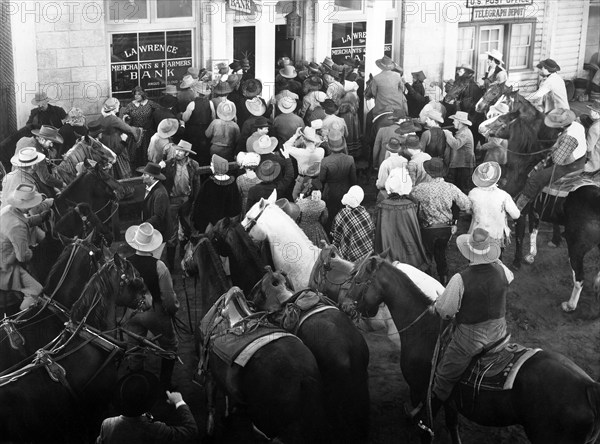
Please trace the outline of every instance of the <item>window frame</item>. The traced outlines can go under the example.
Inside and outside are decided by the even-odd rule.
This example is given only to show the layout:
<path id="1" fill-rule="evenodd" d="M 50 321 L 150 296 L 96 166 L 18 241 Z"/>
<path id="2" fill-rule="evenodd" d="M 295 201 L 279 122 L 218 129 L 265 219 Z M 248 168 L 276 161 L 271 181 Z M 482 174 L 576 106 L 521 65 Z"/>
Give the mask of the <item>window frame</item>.
<path id="1" fill-rule="evenodd" d="M 508 39 L 506 43 L 506 47 L 508 48 L 507 59 L 506 64 L 507 68 L 514 72 L 520 72 L 527 71 L 533 69 L 533 53 L 535 45 L 536 25 L 537 21 L 533 20 L 527 21 L 521 21 L 510 24 L 509 30 L 509 34 Z M 511 42 L 512 36 L 512 29 L 514 25 L 523 25 L 526 24 L 531 24 L 530 40 L 529 49 L 528 47 L 527 63 L 526 67 L 522 68 L 515 68 L 513 69 L 510 65 L 510 60 L 512 48 Z"/>
<path id="2" fill-rule="evenodd" d="M 104 0 L 105 11 L 109 12 L 105 16 L 106 31 L 110 32 L 116 32 L 124 27 L 134 27 L 136 24 L 139 25 L 136 29 L 161 30 L 165 29 L 170 30 L 177 30 L 183 27 L 188 28 L 197 28 L 200 21 L 200 12 L 199 10 L 201 2 L 192 0 L 192 15 L 188 17 L 158 18 L 158 0 L 147 0 L 147 19 L 119 20 L 111 20 L 110 15 L 110 9 L 114 0 Z"/>

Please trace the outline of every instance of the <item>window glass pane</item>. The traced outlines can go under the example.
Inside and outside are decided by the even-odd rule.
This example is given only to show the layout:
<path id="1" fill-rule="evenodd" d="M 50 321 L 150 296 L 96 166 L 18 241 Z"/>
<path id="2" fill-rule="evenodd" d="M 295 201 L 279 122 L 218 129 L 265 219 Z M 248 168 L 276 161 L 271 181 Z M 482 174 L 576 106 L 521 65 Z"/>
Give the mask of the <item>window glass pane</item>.
<path id="1" fill-rule="evenodd" d="M 185 31 L 172 31 L 166 33 L 167 53 L 167 58 L 171 59 L 180 58 L 192 57 L 192 48 L 190 44 L 191 40 L 191 30 Z"/>
<path id="2" fill-rule="evenodd" d="M 153 60 L 165 58 L 165 32 L 154 32 L 152 33 L 143 33 L 139 35 L 139 60 Z"/>
<path id="3" fill-rule="evenodd" d="M 332 26 L 332 47 L 347 47 L 351 46 L 352 42 L 352 23 L 334 23 Z"/>
<path id="4" fill-rule="evenodd" d="M 109 20 L 112 22 L 118 22 L 138 20 L 144 20 L 148 18 L 147 5 L 147 0 L 137 0 L 133 1 L 129 0 L 108 0 L 107 5 Z"/>
<path id="5" fill-rule="evenodd" d="M 532 23 L 525 23 L 523 24 L 514 24 L 511 28 L 510 60 L 509 58 L 510 68 L 519 69 L 523 69 L 528 67 L 530 62 L 529 58 L 531 41 Z"/>
<path id="6" fill-rule="evenodd" d="M 334 3 L 339 9 L 340 11 L 349 10 L 353 10 L 358 11 L 362 9 L 362 0 L 335 0 Z"/>
<path id="7" fill-rule="evenodd" d="M 385 30 L 385 41 L 384 39 L 385 44 L 390 44 L 392 43 L 393 35 L 393 20 L 388 20 L 386 21 Z"/>
<path id="8" fill-rule="evenodd" d="M 193 0 L 157 0 L 157 18 L 164 18 L 191 17 L 192 13 Z"/>

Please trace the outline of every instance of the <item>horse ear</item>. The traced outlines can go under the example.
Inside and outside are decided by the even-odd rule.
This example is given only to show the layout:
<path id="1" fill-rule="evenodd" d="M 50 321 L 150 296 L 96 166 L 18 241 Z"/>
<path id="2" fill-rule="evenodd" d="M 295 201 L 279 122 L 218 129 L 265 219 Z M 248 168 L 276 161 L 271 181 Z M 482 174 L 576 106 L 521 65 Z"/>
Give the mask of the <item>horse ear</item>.
<path id="1" fill-rule="evenodd" d="M 124 264 L 124 263 L 123 259 L 119 256 L 119 254 L 115 252 L 113 258 L 115 265 L 116 265 L 120 268 L 122 268 Z"/>
<path id="2" fill-rule="evenodd" d="M 390 248 L 388 247 L 382 252 L 378 255 L 383 259 L 386 259 L 389 255 L 390 252 Z"/>
<path id="3" fill-rule="evenodd" d="M 272 268 L 268 265 L 267 264 L 264 268 L 265 272 L 268 273 L 272 273 Z"/>
<path id="4" fill-rule="evenodd" d="M 93 238 L 95 234 L 95 229 L 92 229 L 90 233 L 84 240 L 84 242 L 89 243 L 91 243 Z"/>
<path id="5" fill-rule="evenodd" d="M 277 192 L 275 188 L 267 200 L 268 203 L 271 204 L 275 203 L 277 199 Z"/>

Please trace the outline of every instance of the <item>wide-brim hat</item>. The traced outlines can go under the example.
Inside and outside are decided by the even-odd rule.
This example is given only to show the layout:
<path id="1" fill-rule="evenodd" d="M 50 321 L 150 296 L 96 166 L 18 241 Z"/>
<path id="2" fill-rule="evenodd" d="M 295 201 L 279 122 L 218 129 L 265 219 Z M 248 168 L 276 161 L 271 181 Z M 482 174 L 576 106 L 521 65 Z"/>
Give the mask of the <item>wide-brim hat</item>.
<path id="1" fill-rule="evenodd" d="M 485 54 L 493 58 L 499 62 L 500 64 L 504 64 L 503 58 L 503 54 L 497 49 L 493 49 L 489 51 L 484 52 L 486 53 Z"/>
<path id="2" fill-rule="evenodd" d="M 211 88 L 209 84 L 207 82 L 203 81 L 197 81 L 191 86 L 192 91 L 199 95 L 206 96 L 208 96 L 211 92 Z"/>
<path id="3" fill-rule="evenodd" d="M 460 70 L 461 69 L 465 70 L 468 73 L 474 74 L 475 71 L 474 70 L 471 66 L 463 64 L 463 65 L 458 66 L 456 67 L 456 71 Z M 453 83 L 454 83 L 453 79 L 452 82 Z M 449 83 L 450 81 L 446 82 Z"/>
<path id="4" fill-rule="evenodd" d="M 222 120 L 227 121 L 231 121 L 236 115 L 236 108 L 233 102 L 227 100 L 222 102 L 217 106 L 217 110 L 216 112 L 218 117 Z"/>
<path id="5" fill-rule="evenodd" d="M 33 185 L 27 183 L 23 183 L 18 185 L 16 189 L 11 193 L 7 199 L 7 204 L 20 209 L 29 209 L 35 207 L 40 204 L 43 200 L 42 194 L 38 193 Z"/>
<path id="6" fill-rule="evenodd" d="M 296 108 L 297 104 L 296 100 L 295 100 L 290 97 L 282 97 L 278 102 L 277 104 L 279 109 L 282 113 L 287 114 L 292 113 Z"/>
<path id="7" fill-rule="evenodd" d="M 411 133 L 414 133 L 422 130 L 422 129 L 421 125 L 417 123 L 412 120 L 408 120 L 400 123 L 398 128 L 395 131 L 395 133 L 403 135 Z"/>
<path id="8" fill-rule="evenodd" d="M 297 77 L 297 73 L 295 67 L 291 65 L 286 65 L 281 70 L 280 68 L 279 73 L 282 77 L 290 79 Z"/>
<path id="9" fill-rule="evenodd" d="M 308 65 L 308 70 L 313 73 L 318 74 L 321 72 L 321 68 L 319 64 L 313 61 L 311 61 Z"/>
<path id="10" fill-rule="evenodd" d="M 258 116 L 256 120 L 255 118 L 253 125 L 252 123 L 252 130 L 256 130 L 260 128 L 268 128 L 270 127 L 270 123 L 268 119 L 266 117 L 262 116 Z"/>
<path id="11" fill-rule="evenodd" d="M 23 147 L 16 153 L 12 157 L 10 161 L 13 166 L 21 167 L 25 167 L 34 165 L 43 161 L 46 156 L 42 153 L 38 152 L 34 147 Z"/>
<path id="12" fill-rule="evenodd" d="M 250 99 L 259 95 L 262 93 L 262 84 L 260 80 L 256 79 L 246 79 L 241 85 L 242 95 L 248 99 Z"/>
<path id="13" fill-rule="evenodd" d="M 393 137 L 389 139 L 389 140 L 385 146 L 386 150 L 390 152 L 391 153 L 398 153 L 403 148 L 399 139 Z"/>
<path id="14" fill-rule="evenodd" d="M 144 174 L 148 174 L 154 177 L 159 180 L 166 180 L 165 176 L 161 173 L 161 169 L 160 165 L 157 164 L 152 162 L 148 162 L 146 166 L 137 168 L 136 171 Z"/>
<path id="15" fill-rule="evenodd" d="M 588 108 L 599 113 L 600 113 L 600 100 L 594 100 L 590 105 L 586 105 Z"/>
<path id="16" fill-rule="evenodd" d="M 448 168 L 445 164 L 442 158 L 435 157 L 427 161 L 423 162 L 423 167 L 426 173 L 433 178 L 441 177 L 445 177 L 448 173 Z"/>
<path id="17" fill-rule="evenodd" d="M 333 129 L 329 131 L 328 138 L 328 145 L 329 149 L 333 152 L 341 152 L 345 150 L 346 146 L 346 141 L 341 131 Z"/>
<path id="18" fill-rule="evenodd" d="M 266 111 L 266 107 L 263 101 L 258 97 L 253 97 L 255 98 L 245 100 L 245 104 L 246 108 L 253 116 L 259 117 L 264 115 Z"/>
<path id="19" fill-rule="evenodd" d="M 34 98 L 32 99 L 31 104 L 32 104 L 36 106 L 42 104 L 42 103 L 46 103 L 50 101 L 46 93 L 44 92 L 40 92 L 35 94 Z"/>
<path id="20" fill-rule="evenodd" d="M 575 113 L 569 109 L 559 108 L 555 108 L 546 115 L 544 121 L 545 125 L 552 128 L 562 128 L 571 125 L 575 121 L 576 117 Z"/>
<path id="21" fill-rule="evenodd" d="M 278 139 L 275 137 L 270 137 L 267 135 L 263 135 L 253 142 L 252 147 L 254 151 L 259 154 L 265 154 L 272 153 L 278 145 Z"/>
<path id="22" fill-rule="evenodd" d="M 171 108 L 178 104 L 177 98 L 169 94 L 165 94 L 158 98 L 158 103 L 161 107 L 166 108 Z"/>
<path id="23" fill-rule="evenodd" d="M 334 63 L 332 59 L 330 57 L 326 56 L 321 64 L 321 68 L 324 69 L 329 70 L 333 69 L 334 65 Z"/>
<path id="24" fill-rule="evenodd" d="M 316 88 L 316 90 L 319 90 L 323 85 L 323 81 L 320 77 L 316 76 L 313 75 L 306 79 L 304 83 L 308 86 L 312 88 Z"/>
<path id="25" fill-rule="evenodd" d="M 181 139 L 175 148 L 175 150 L 178 150 L 186 152 L 192 154 L 196 155 L 197 153 L 196 152 L 192 150 L 192 144 L 188 141 Z"/>
<path id="26" fill-rule="evenodd" d="M 453 115 L 449 117 L 449 118 L 453 120 L 456 120 L 462 123 L 470 126 L 473 123 L 468 119 L 468 115 L 466 112 L 462 111 L 458 111 Z"/>
<path id="27" fill-rule="evenodd" d="M 168 118 L 162 120 L 159 124 L 157 130 L 157 134 L 162 138 L 168 138 L 176 134 L 179 128 L 179 120 L 172 118 Z"/>
<path id="28" fill-rule="evenodd" d="M 303 138 L 307 140 L 316 144 L 318 144 L 323 141 L 322 140 L 320 136 L 316 133 L 316 128 L 315 128 L 311 125 L 312 126 L 307 126 L 302 130 L 302 134 Z"/>
<path id="29" fill-rule="evenodd" d="M 422 82 L 423 81 L 427 78 L 422 70 L 419 71 L 410 73 L 413 76 L 418 80 Z"/>
<path id="30" fill-rule="evenodd" d="M 180 84 L 180 88 L 183 89 L 189 88 L 197 81 L 190 75 L 185 75 L 182 80 Z"/>
<path id="31" fill-rule="evenodd" d="M 118 413 L 124 416 L 131 417 L 139 416 L 148 411 L 155 405 L 159 398 L 161 392 L 159 379 L 152 373 L 145 371 L 130 373 L 121 378 L 117 384 L 114 396 L 114 403 Z"/>
<path id="32" fill-rule="evenodd" d="M 233 90 L 231 84 L 225 81 L 220 81 L 215 87 L 213 91 L 215 93 L 213 94 L 221 95 L 225 95 L 230 94 Z"/>
<path id="33" fill-rule="evenodd" d="M 457 237 L 457 247 L 462 255 L 473 264 L 483 264 L 495 262 L 501 256 L 501 245 L 497 240 L 490 238 L 489 233 L 485 230 L 481 228 L 475 228 L 471 234 L 464 234 Z"/>
<path id="34" fill-rule="evenodd" d="M 301 211 L 300 207 L 295 203 L 291 202 L 286 198 L 281 198 L 274 203 L 286 214 L 293 220 L 295 221 L 299 218 Z"/>
<path id="35" fill-rule="evenodd" d="M 552 59 L 548 58 L 541 61 L 535 66 L 539 69 L 546 67 L 545 68 L 550 72 L 555 72 L 560 71 L 560 67 L 557 63 L 557 62 Z"/>
<path id="36" fill-rule="evenodd" d="M 256 170 L 256 175 L 261 181 L 266 182 L 272 182 L 278 178 L 281 172 L 281 165 L 277 162 L 269 160 L 265 160 L 260 164 Z"/>
<path id="37" fill-rule="evenodd" d="M 397 67 L 397 65 L 391 58 L 386 55 L 384 55 L 381 59 L 377 59 L 375 62 L 378 67 L 383 70 L 391 70 Z"/>
<path id="38" fill-rule="evenodd" d="M 420 148 L 420 141 L 419 137 L 413 134 L 407 134 L 401 141 L 401 143 L 404 148 L 411 149 L 415 149 Z"/>
<path id="39" fill-rule="evenodd" d="M 364 198 L 364 192 L 362 188 L 357 185 L 353 185 L 348 191 L 341 199 L 341 204 L 350 206 L 351 208 L 355 208 L 359 206 L 362 202 Z"/>
<path id="40" fill-rule="evenodd" d="M 169 95 L 177 94 L 177 89 L 176 85 L 172 84 L 169 84 L 165 86 L 165 89 L 163 93 Z"/>
<path id="41" fill-rule="evenodd" d="M 429 109 L 428 109 L 423 113 L 423 117 L 427 117 L 439 123 L 443 123 L 444 119 L 441 112 L 435 109 L 431 108 Z"/>
<path id="42" fill-rule="evenodd" d="M 59 134 L 58 129 L 52 126 L 46 125 L 42 125 L 40 129 L 35 129 L 31 130 L 31 133 L 36 136 L 42 137 L 57 143 L 63 143 L 64 141 L 63 137 Z"/>
<path id="43" fill-rule="evenodd" d="M 102 110 L 106 113 L 108 113 L 117 110 L 120 106 L 120 101 L 116 98 L 112 97 L 105 100 L 107 101 L 104 102 Z"/>
<path id="44" fill-rule="evenodd" d="M 495 185 L 501 177 L 501 167 L 497 162 L 493 161 L 489 161 L 481 164 L 476 168 L 472 175 L 472 181 L 476 186 L 486 188 Z"/>
<path id="45" fill-rule="evenodd" d="M 138 251 L 147 252 L 155 251 L 163 242 L 163 235 L 157 230 L 148 222 L 145 222 L 140 225 L 133 225 L 126 230 L 125 237 L 126 242 L 133 248 Z"/>

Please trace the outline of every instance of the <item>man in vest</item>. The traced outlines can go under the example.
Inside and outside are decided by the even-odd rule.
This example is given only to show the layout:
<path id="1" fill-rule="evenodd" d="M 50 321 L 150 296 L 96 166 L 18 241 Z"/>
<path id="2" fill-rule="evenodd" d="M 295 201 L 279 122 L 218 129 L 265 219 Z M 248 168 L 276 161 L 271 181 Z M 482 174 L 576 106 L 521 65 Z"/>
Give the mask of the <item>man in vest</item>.
<path id="1" fill-rule="evenodd" d="M 128 330 L 145 337 L 149 330 L 154 335 L 159 336 L 158 343 L 164 350 L 177 352 L 178 343 L 173 324 L 173 320 L 179 307 L 179 302 L 173 288 L 171 275 L 166 265 L 160 260 L 155 258 L 152 253 L 163 243 L 163 238 L 160 232 L 154 229 L 152 225 L 148 223 L 128 227 L 125 236 L 126 242 L 137 252 L 127 258 L 140 274 L 153 299 L 152 309 L 139 313 L 132 317 L 128 323 Z M 175 363 L 174 359 L 163 358 L 161 364 L 160 381 L 165 389 L 171 389 L 171 379 Z M 143 358 L 135 355 L 130 358 L 129 367 L 133 371 L 143 370 Z"/>
<path id="2" fill-rule="evenodd" d="M 450 342 L 436 369 L 432 390 L 431 409 L 433 417 L 450 395 L 474 356 L 483 351 L 485 347 L 498 341 L 508 335 L 505 317 L 506 309 L 506 297 L 509 285 L 513 278 L 513 274 L 499 259 L 501 252 L 501 245 L 491 238 L 486 230 L 477 227 L 472 233 L 458 236 L 456 243 L 461 254 L 469 260 L 469 267 L 451 277 L 443 293 L 439 294 L 433 308 L 444 320 L 454 318 L 455 326 Z M 425 430 L 429 430 L 424 421 L 427 409 L 421 409 L 416 417 L 418 426 Z"/>
<path id="3" fill-rule="evenodd" d="M 542 80 L 538 89 L 535 93 L 531 94 L 527 98 L 537 109 L 547 114 L 551 111 L 558 108 L 566 109 L 570 109 L 565 83 L 563 79 L 556 73 L 560 70 L 560 66 L 552 59 L 546 59 L 538 63 L 537 67 Z"/>
<path id="4" fill-rule="evenodd" d="M 552 165 L 535 172 L 528 177 L 524 188 L 516 203 L 520 212 L 527 203 L 536 197 L 543 188 L 549 184 L 551 179 L 555 181 L 569 173 L 583 169 L 586 161 L 587 145 L 585 130 L 582 124 L 576 121 L 575 113 L 568 109 L 556 108 L 545 117 L 546 126 L 559 129 L 561 132 L 552 149 L 551 153 Z"/>

